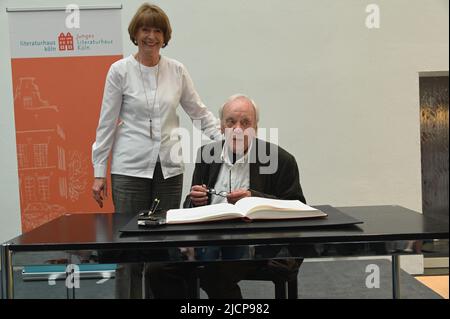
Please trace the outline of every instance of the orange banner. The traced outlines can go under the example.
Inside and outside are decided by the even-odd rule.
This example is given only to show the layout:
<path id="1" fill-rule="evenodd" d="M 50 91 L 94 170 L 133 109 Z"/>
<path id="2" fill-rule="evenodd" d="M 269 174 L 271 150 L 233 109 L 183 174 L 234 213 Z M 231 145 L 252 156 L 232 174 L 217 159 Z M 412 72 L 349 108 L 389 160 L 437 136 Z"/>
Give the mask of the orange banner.
<path id="1" fill-rule="evenodd" d="M 22 231 L 26 232 L 67 212 L 91 212 L 100 210 L 92 197 L 91 186 L 93 175 L 91 160 L 91 146 L 95 138 L 95 132 L 98 121 L 105 78 L 110 65 L 123 56 L 93 56 L 89 57 L 72 57 L 12 59 L 12 65 L 17 151 L 22 219 Z M 109 212 L 114 211 L 110 199 L 102 211 Z"/>
<path id="2" fill-rule="evenodd" d="M 83 8 L 79 9 L 57 8 L 50 10 L 43 8 L 33 8 L 8 11 L 17 151 L 22 231 L 27 232 L 66 213 L 93 212 L 113 212 L 112 200 L 107 200 L 103 209 L 99 208 L 92 197 L 93 170 L 91 162 L 91 148 L 94 141 L 101 105 L 105 80 L 110 65 L 122 57 L 121 22 L 120 6 L 111 7 Z"/>

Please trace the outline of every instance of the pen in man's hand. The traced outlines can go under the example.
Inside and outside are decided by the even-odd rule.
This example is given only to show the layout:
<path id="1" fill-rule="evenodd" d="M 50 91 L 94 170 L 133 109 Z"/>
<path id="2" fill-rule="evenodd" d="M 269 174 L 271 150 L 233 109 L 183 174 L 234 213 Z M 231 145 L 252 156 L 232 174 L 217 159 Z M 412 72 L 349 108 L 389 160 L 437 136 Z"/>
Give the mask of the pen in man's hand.
<path id="1" fill-rule="evenodd" d="M 155 198 L 149 211 L 147 215 L 150 216 L 153 212 L 154 208 L 156 204 L 159 200 L 156 198 Z"/>
<path id="2" fill-rule="evenodd" d="M 159 205 L 160 201 L 158 198 L 155 206 L 156 207 L 154 207 L 152 212 L 151 213 L 151 214 L 155 213 L 158 206 Z"/>

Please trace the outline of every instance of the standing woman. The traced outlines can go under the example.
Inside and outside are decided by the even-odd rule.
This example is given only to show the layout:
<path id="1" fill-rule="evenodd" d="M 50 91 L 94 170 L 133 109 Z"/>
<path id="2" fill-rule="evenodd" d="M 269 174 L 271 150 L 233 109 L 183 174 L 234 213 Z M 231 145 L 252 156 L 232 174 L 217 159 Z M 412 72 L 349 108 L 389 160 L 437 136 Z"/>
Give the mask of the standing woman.
<path id="1" fill-rule="evenodd" d="M 174 151 L 181 148 L 179 138 L 171 139 L 171 132 L 179 127 L 179 119 L 175 111 L 180 104 L 191 119 L 201 121 L 201 131 L 211 139 L 221 139 L 221 134 L 218 128 L 218 121 L 202 102 L 185 67 L 179 62 L 161 55 L 160 50 L 168 45 L 172 32 L 169 20 L 164 11 L 155 5 L 144 3 L 136 12 L 129 25 L 128 30 L 131 40 L 138 48 L 138 52 L 112 64 L 107 75 L 99 121 L 95 141 L 92 147 L 92 155 L 94 170 L 93 196 L 101 208 L 107 193 L 106 181 L 107 161 L 111 153 L 111 174 L 112 194 L 115 212 L 136 214 L 140 210 L 149 209 L 155 197 L 160 199 L 160 209 L 179 208 L 181 199 L 184 166 L 180 158 L 172 158 Z M 116 295 L 122 298 L 142 298 L 142 264 L 122 268 Z"/>

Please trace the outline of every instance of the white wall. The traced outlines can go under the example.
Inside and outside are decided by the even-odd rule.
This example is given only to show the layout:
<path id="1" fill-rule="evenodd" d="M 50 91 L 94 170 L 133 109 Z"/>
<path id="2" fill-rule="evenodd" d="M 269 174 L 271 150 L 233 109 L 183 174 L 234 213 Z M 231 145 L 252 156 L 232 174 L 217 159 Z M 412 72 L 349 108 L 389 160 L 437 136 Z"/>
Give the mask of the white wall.
<path id="1" fill-rule="evenodd" d="M 181 61 L 187 66 L 204 101 L 216 114 L 219 105 L 231 94 L 241 92 L 251 95 L 261 108 L 260 127 L 279 127 L 279 144 L 296 156 L 299 165 L 302 185 L 309 204 L 329 204 L 337 206 L 396 204 L 421 212 L 421 185 L 419 101 L 418 71 L 448 70 L 449 2 L 445 0 L 373 0 L 369 1 L 355 0 L 245 0 L 212 1 L 208 0 L 156 1 L 169 15 L 174 31 L 173 40 L 163 53 Z M 0 243 L 19 233 L 19 208 L 8 28 L 6 7 L 60 6 L 74 2 L 81 5 L 104 5 L 121 3 L 109 0 L 47 1 L 15 0 L 1 1 L 0 16 L 0 42 L 2 46 L 0 53 L 0 137 L 2 153 L 0 160 Z M 129 20 L 142 1 L 123 1 L 123 26 L 124 54 L 129 55 L 137 50 L 128 40 L 127 28 Z M 365 25 L 366 6 L 371 3 L 378 4 L 381 10 L 381 28 L 369 30 Z M 185 194 L 188 188 L 193 167 L 188 164 L 185 176 Z M 183 127 L 190 127 L 188 117 L 180 111 Z"/>

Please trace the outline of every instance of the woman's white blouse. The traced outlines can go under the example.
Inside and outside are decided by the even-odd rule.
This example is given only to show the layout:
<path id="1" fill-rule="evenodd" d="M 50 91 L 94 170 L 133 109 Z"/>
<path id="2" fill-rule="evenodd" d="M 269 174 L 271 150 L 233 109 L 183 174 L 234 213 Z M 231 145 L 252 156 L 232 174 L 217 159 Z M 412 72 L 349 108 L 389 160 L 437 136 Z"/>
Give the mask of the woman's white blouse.
<path id="1" fill-rule="evenodd" d="M 158 66 L 147 67 L 139 63 L 132 54 L 112 64 L 108 73 L 105 85 L 100 117 L 96 134 L 96 139 L 92 147 L 92 158 L 95 177 L 106 177 L 108 157 L 111 152 L 111 173 L 139 177 L 152 178 L 155 166 L 159 157 L 164 178 L 172 177 L 183 173 L 184 169 L 181 153 L 180 137 L 177 131 L 179 127 L 179 118 L 175 111 L 180 104 L 192 120 L 201 120 L 201 131 L 210 138 L 216 140 L 221 139 L 218 121 L 202 102 L 185 67 L 178 61 L 161 56 Z M 150 117 L 152 121 L 152 138 L 150 138 Z M 147 93 L 147 100 L 144 92 L 144 85 Z"/>

